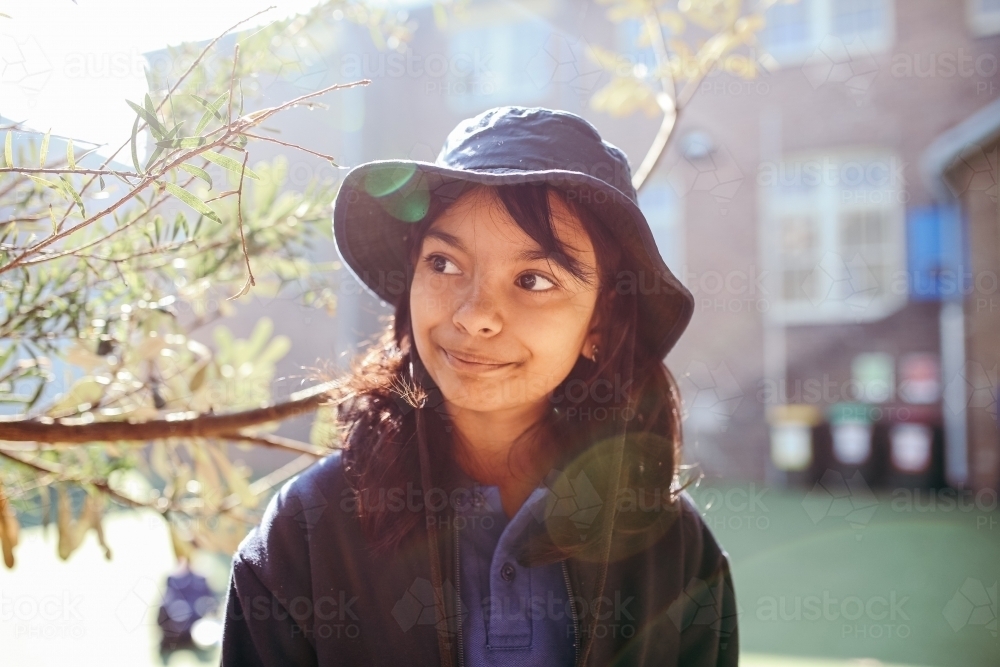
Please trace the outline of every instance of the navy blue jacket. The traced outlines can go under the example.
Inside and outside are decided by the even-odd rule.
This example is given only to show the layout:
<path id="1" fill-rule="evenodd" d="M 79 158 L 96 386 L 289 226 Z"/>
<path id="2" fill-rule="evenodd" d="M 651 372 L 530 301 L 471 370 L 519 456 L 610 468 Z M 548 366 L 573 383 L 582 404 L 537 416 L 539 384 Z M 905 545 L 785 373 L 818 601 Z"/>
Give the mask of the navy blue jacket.
<path id="1" fill-rule="evenodd" d="M 460 622 L 453 612 L 452 568 L 443 568 L 448 618 L 437 617 L 425 537 L 415 538 L 392 554 L 380 555 L 369 550 L 358 519 L 351 489 L 344 475 L 341 453 L 334 453 L 285 485 L 270 503 L 260 526 L 250 533 L 234 556 L 223 637 L 222 666 L 440 665 L 437 626 L 447 627 L 457 641 L 452 641 L 453 664 L 459 665 Z M 570 585 L 582 611 L 579 621 L 582 645 L 590 648 L 587 665 L 726 666 L 738 664 L 737 608 L 726 554 L 721 550 L 689 498 L 683 493 L 667 529 L 648 547 L 610 562 L 604 591 L 595 591 L 600 565 L 571 557 L 566 562 Z M 453 563 L 453 533 L 446 520 L 441 526 L 442 561 Z M 595 622 L 585 616 L 598 597 L 604 598 Z"/>

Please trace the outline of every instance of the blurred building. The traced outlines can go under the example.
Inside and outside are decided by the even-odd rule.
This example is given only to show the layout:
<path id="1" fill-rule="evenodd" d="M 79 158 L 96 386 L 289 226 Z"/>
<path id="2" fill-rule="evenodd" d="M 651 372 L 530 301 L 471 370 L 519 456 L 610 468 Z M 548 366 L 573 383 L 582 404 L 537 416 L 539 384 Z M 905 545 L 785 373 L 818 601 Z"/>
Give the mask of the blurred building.
<path id="1" fill-rule="evenodd" d="M 667 152 L 640 195 L 664 258 L 695 295 L 698 307 L 688 332 L 667 360 L 685 393 L 687 457 L 710 475 L 778 480 L 816 477 L 828 469 L 863 469 L 870 484 L 882 480 L 997 487 L 1000 447 L 997 424 L 998 308 L 997 136 L 1000 38 L 1000 2 L 989 0 L 803 0 L 773 7 L 752 56 L 762 72 L 751 80 L 720 73 L 708 76 L 682 117 Z M 418 24 L 411 43 L 376 46 L 367 30 L 336 15 L 303 27 L 274 48 L 288 59 L 288 70 L 259 81 L 260 107 L 335 83 L 370 78 L 371 86 L 330 94 L 326 111 L 293 110 L 273 121 L 284 139 L 336 156 L 342 165 L 395 156 L 432 161 L 448 131 L 461 119 L 501 103 L 562 108 L 583 115 L 639 164 L 660 121 L 640 113 L 618 118 L 591 110 L 590 97 L 612 79 L 587 53 L 591 45 L 617 50 L 633 72 L 652 71 L 653 52 L 635 46 L 639 22 L 609 23 L 606 4 L 560 0 L 529 2 L 479 0 L 442 22 L 430 6 L 400 10 L 397 19 Z M 291 375 L 320 358 L 344 360 L 380 327 L 388 311 L 343 275 L 336 318 L 306 311 L 280 299 L 245 307 L 239 317 L 251 321 L 265 312 L 296 342 L 283 368 Z M 289 187 L 303 186 L 313 176 L 337 178 L 340 173 L 312 157 L 289 152 Z M 274 146 L 260 145 L 254 159 L 274 154 Z M 287 431 L 303 438 L 304 422 Z"/>

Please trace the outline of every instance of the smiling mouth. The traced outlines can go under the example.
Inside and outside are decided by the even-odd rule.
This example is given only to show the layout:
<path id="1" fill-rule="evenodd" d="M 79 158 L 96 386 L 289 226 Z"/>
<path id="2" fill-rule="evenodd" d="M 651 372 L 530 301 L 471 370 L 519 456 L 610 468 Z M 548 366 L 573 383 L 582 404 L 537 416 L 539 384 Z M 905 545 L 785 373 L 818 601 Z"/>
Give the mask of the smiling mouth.
<path id="1" fill-rule="evenodd" d="M 446 360 L 454 369 L 462 371 L 468 371 L 481 372 L 499 369 L 514 365 L 514 362 L 504 362 L 468 354 L 464 353 L 456 353 L 442 347 L 441 349 Z"/>

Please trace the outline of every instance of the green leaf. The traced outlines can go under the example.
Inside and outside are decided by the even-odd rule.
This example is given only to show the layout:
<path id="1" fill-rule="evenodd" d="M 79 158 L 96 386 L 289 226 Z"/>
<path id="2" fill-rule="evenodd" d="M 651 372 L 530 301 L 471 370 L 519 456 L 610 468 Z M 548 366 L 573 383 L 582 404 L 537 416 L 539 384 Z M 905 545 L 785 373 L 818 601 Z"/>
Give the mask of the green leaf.
<path id="1" fill-rule="evenodd" d="M 144 168 L 148 171 L 151 167 L 163 153 L 164 149 L 162 146 L 158 146 L 150 156 Z M 166 140 L 173 139 L 181 127 L 182 123 L 172 128 L 164 138 Z"/>
<path id="2" fill-rule="evenodd" d="M 12 148 L 12 143 L 13 131 L 9 130 L 6 135 L 4 149 L 4 153 L 5 163 L 7 167 L 13 167 Z"/>
<path id="3" fill-rule="evenodd" d="M 224 168 L 237 174 L 244 173 L 248 177 L 255 180 L 260 180 L 259 176 L 247 166 L 244 171 L 242 163 L 232 158 L 210 151 L 206 151 L 200 154 L 204 158 Z"/>
<path id="4" fill-rule="evenodd" d="M 179 228 L 184 234 L 185 240 L 191 238 L 190 230 L 187 219 L 182 213 L 178 213 L 175 219 L 175 228 Z"/>
<path id="5" fill-rule="evenodd" d="M 79 156 L 76 158 L 78 163 L 82 160 L 98 150 L 101 146 L 95 146 L 95 147 L 85 151 Z"/>
<path id="6" fill-rule="evenodd" d="M 217 213 L 204 202 L 179 186 L 173 183 L 167 183 L 163 185 L 169 193 L 179 199 L 199 213 L 207 217 L 220 224 L 223 224 Z"/>
<path id="7" fill-rule="evenodd" d="M 153 133 L 158 139 L 162 139 L 167 133 L 165 128 L 156 117 L 144 108 L 126 99 L 127 104 L 137 113 L 139 117 L 147 123 Z"/>
<path id="8" fill-rule="evenodd" d="M 198 391 L 204 384 L 207 376 L 207 372 L 210 366 L 208 361 L 202 363 L 192 376 L 189 382 L 189 390 L 193 393 Z"/>
<path id="9" fill-rule="evenodd" d="M 44 136 L 41 143 L 40 150 L 39 159 L 41 168 L 44 168 L 46 160 L 49 143 L 50 139 L 51 131 L 50 129 Z"/>
<path id="10" fill-rule="evenodd" d="M 208 185 L 210 191 L 212 189 L 213 185 L 211 177 L 207 171 L 193 165 L 187 164 L 181 164 L 180 168 L 190 174 L 204 180 Z"/>
<path id="11" fill-rule="evenodd" d="M 50 188 L 59 191 L 63 190 L 62 186 L 54 182 L 48 180 L 44 178 L 30 174 L 24 174 L 33 181 L 39 184 Z"/>
<path id="12" fill-rule="evenodd" d="M 161 147 L 157 147 L 153 152 L 148 159 L 144 168 L 148 171 L 152 165 L 153 165 L 163 152 L 164 149 Z"/>
<path id="13" fill-rule="evenodd" d="M 134 122 L 131 134 L 130 145 L 131 143 L 131 155 L 134 167 L 137 173 L 143 174 L 143 171 L 139 164 L 137 153 L 137 135 L 140 118 L 138 115 Z"/>
<path id="14" fill-rule="evenodd" d="M 73 187 L 71 181 L 64 175 L 60 173 L 60 178 L 63 182 L 65 186 L 63 189 L 76 203 L 80 208 L 82 216 L 86 218 L 86 214 L 83 202 L 80 196 Z"/>
<path id="15" fill-rule="evenodd" d="M 74 152 L 72 139 L 69 139 L 67 143 L 66 150 L 67 164 L 71 170 L 76 170 L 76 164 Z"/>
<path id="16" fill-rule="evenodd" d="M 170 242 L 173 243 L 181 229 L 181 224 L 184 220 L 184 214 L 178 213 L 175 218 L 174 222 L 171 226 L 171 231 Z"/>
<path id="17" fill-rule="evenodd" d="M 156 110 L 153 105 L 150 97 L 147 92 L 144 96 L 144 108 L 153 118 L 157 118 Z"/>
<path id="18" fill-rule="evenodd" d="M 10 358 L 16 348 L 16 344 L 10 344 L 7 349 L 0 353 L 0 369 L 2 369 Z"/>
<path id="19" fill-rule="evenodd" d="M 202 146 L 208 143 L 207 139 L 203 137 L 181 137 L 183 138 L 167 139 L 156 142 L 156 146 L 164 148 L 194 148 Z"/>
<path id="20" fill-rule="evenodd" d="M 219 110 L 228 96 L 228 91 L 219 96 L 214 103 L 210 103 L 204 99 L 196 95 L 191 96 L 207 110 L 200 120 L 195 130 L 195 134 L 200 134 L 210 121 L 213 116 L 220 121 L 223 121 L 223 117 Z"/>
<path id="21" fill-rule="evenodd" d="M 41 379 L 34 393 L 29 400 L 25 409 L 29 409 L 33 408 L 41 397 L 44 390 L 47 384 L 44 379 Z"/>

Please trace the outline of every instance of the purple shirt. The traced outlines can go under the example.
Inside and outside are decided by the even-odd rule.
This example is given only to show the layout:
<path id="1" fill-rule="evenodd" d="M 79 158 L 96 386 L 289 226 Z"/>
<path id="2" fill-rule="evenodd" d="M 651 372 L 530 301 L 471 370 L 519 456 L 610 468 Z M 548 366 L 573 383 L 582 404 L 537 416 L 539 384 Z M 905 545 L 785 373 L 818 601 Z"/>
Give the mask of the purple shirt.
<path id="1" fill-rule="evenodd" d="M 463 615 L 468 614 L 462 623 L 463 656 L 466 666 L 554 667 L 574 665 L 576 650 L 576 631 L 569 604 L 568 582 L 561 562 L 527 568 L 517 562 L 517 554 L 532 532 L 545 528 L 536 518 L 543 516 L 549 490 L 543 486 L 536 489 L 509 521 L 502 509 L 498 487 L 472 484 L 471 502 L 458 509 L 455 522 L 459 530 L 460 596 Z"/>

